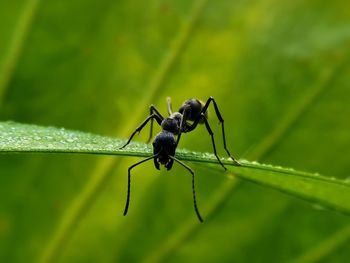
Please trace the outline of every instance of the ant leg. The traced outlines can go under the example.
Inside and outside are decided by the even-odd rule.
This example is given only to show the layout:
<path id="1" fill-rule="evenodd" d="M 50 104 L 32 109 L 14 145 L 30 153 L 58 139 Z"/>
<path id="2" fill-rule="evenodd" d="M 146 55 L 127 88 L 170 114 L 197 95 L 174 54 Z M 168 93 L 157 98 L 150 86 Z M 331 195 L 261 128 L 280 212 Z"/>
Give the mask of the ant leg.
<path id="1" fill-rule="evenodd" d="M 146 118 L 146 120 L 142 122 L 140 126 L 138 126 L 134 132 L 132 134 L 126 144 L 125 144 L 121 147 L 119 148 L 121 149 L 127 146 L 131 141 L 135 134 L 140 132 L 144 126 L 148 123 L 148 121 L 154 118 L 155 118 L 159 125 L 160 125 L 161 121 L 162 121 L 159 116 L 155 115 L 157 114 L 154 114 L 150 115 L 150 116 Z"/>
<path id="2" fill-rule="evenodd" d="M 155 107 L 153 104 L 150 107 L 150 115 L 153 115 L 155 112 L 155 116 L 156 114 L 162 121 L 164 118 L 160 113 Z M 151 121 L 150 134 L 148 139 L 146 143 L 149 143 L 151 141 L 153 133 L 153 119 L 151 119 Z M 158 124 L 160 125 L 159 121 Z"/>
<path id="3" fill-rule="evenodd" d="M 186 124 L 187 118 L 187 114 L 186 114 L 188 109 L 190 109 L 190 107 L 188 107 L 184 109 L 181 121 L 180 123 L 179 132 L 177 136 L 176 146 L 177 144 L 178 146 L 181 136 L 181 134 L 183 130 L 183 125 Z"/>
<path id="4" fill-rule="evenodd" d="M 172 108 L 171 98 L 169 97 L 167 97 L 167 104 L 168 114 L 171 115 L 173 113 Z"/>
<path id="5" fill-rule="evenodd" d="M 203 222 L 203 220 L 200 214 L 198 209 L 196 200 L 195 185 L 195 174 L 193 170 L 188 166 L 184 163 L 173 156 L 169 155 L 170 158 L 177 162 L 185 168 L 191 173 L 192 177 L 192 191 L 194 204 L 194 208 L 198 218 L 200 222 Z"/>
<path id="6" fill-rule="evenodd" d="M 226 168 L 221 161 L 217 154 L 214 138 L 214 135 L 212 131 L 208 122 L 203 113 L 202 114 L 206 128 L 208 132 L 211 137 L 214 153 L 214 154 L 222 167 L 226 170 L 227 170 Z"/>
<path id="7" fill-rule="evenodd" d="M 141 164 L 157 156 L 158 154 L 151 156 L 132 165 L 128 168 L 128 183 L 127 194 L 127 198 L 125 207 L 123 215 L 125 216 L 127 214 L 130 201 L 130 196 L 131 178 L 131 173 L 130 173 L 132 169 L 140 164 Z"/>
<path id="8" fill-rule="evenodd" d="M 225 132 L 224 125 L 224 119 L 223 119 L 216 103 L 216 102 L 212 96 L 211 95 L 203 107 L 201 111 L 203 114 L 206 112 L 210 104 L 210 102 L 213 102 L 214 107 L 217 117 L 218 118 L 221 125 L 222 131 L 223 140 L 224 148 L 227 153 L 231 159 L 232 159 L 235 164 L 235 165 L 239 166 L 241 165 L 230 153 L 227 147 L 226 142 Z M 197 124 L 202 116 L 199 116 L 197 120 L 196 119 L 193 124 L 194 126 L 193 130 Z"/>
<path id="9" fill-rule="evenodd" d="M 178 136 L 177 134 L 176 147 L 177 147 L 179 143 L 181 136 L 181 132 L 179 132 Z"/>

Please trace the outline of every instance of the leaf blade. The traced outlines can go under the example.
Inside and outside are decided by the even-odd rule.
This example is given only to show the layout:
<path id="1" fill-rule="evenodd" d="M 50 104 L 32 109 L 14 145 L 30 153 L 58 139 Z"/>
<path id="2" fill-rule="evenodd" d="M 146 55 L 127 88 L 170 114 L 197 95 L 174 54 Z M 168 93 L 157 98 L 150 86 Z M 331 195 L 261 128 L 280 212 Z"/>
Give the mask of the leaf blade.
<path id="1" fill-rule="evenodd" d="M 133 142 L 125 149 L 119 149 L 125 142 L 125 140 L 103 136 L 77 131 L 72 131 L 61 128 L 48 127 L 10 122 L 0 122 L 0 152 L 33 153 L 43 152 L 48 153 L 82 153 L 112 155 L 135 156 L 141 157 L 148 156 L 153 152 L 149 145 L 137 142 Z M 229 169 L 231 176 L 235 175 L 243 179 L 276 189 L 289 194 L 321 205 L 346 214 L 350 214 L 350 183 L 346 181 L 327 177 L 316 174 L 298 171 L 290 168 L 286 168 L 241 160 L 242 166 L 234 166 L 233 162 L 227 158 L 222 158 L 223 163 L 229 165 Z M 217 162 L 216 158 L 213 154 L 194 152 L 183 149 L 177 151 L 177 157 L 182 160 L 212 164 Z"/>

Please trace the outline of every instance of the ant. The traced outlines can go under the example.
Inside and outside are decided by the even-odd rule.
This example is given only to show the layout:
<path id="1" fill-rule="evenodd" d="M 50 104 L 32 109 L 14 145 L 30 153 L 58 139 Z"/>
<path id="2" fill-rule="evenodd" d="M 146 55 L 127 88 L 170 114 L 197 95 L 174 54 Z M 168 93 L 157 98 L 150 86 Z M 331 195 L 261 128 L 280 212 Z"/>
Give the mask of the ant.
<path id="1" fill-rule="evenodd" d="M 120 149 L 126 147 L 132 140 L 136 133 L 139 133 L 150 120 L 151 122 L 150 135 L 147 143 L 151 140 L 153 132 L 153 121 L 156 120 L 163 130 L 155 136 L 153 143 L 153 155 L 132 165 L 128 169 L 128 181 L 127 198 L 124 212 L 124 216 L 127 214 L 130 200 L 131 169 L 149 160 L 153 159 L 156 169 L 160 170 L 160 164 L 164 165 L 168 171 L 173 167 L 174 160 L 190 172 L 192 176 L 192 191 L 195 211 L 200 222 L 204 222 L 197 207 L 195 190 L 194 171 L 184 163 L 176 158 L 175 155 L 176 149 L 179 143 L 182 133 L 187 133 L 192 131 L 196 128 L 198 124 L 204 124 L 208 132 L 211 137 L 214 153 L 220 165 L 226 170 L 226 168 L 221 161 L 217 154 L 213 133 L 208 122 L 208 113 L 207 109 L 212 101 L 216 114 L 222 128 L 223 143 L 225 151 L 237 166 L 241 164 L 232 156 L 227 148 L 224 127 L 224 122 L 217 105 L 213 97 L 209 97 L 206 103 L 194 98 L 186 100 L 179 109 L 179 112 L 173 112 L 170 97 L 167 97 L 167 108 L 169 116 L 170 117 L 164 118 L 154 105 L 150 105 L 150 114 L 134 131 L 127 142 Z"/>

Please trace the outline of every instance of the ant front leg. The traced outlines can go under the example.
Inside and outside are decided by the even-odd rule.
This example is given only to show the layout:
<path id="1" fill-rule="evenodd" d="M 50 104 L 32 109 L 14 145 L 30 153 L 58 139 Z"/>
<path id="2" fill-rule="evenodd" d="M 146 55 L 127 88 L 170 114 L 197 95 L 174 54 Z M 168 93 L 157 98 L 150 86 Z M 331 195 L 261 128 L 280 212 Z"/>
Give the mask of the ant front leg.
<path id="1" fill-rule="evenodd" d="M 155 107 L 153 104 L 150 107 L 150 115 L 156 115 L 161 119 L 160 123 L 158 122 L 159 126 L 161 123 L 161 122 L 164 118 L 160 113 Z M 150 133 L 149 137 L 147 141 L 148 144 L 151 140 L 153 135 L 153 117 L 151 120 Z"/>
<path id="2" fill-rule="evenodd" d="M 156 157 L 158 154 L 151 156 L 132 165 L 128 168 L 128 180 L 127 197 L 124 211 L 123 215 L 125 216 L 127 214 L 129 206 L 130 201 L 130 197 L 131 179 L 131 170 L 135 167 L 151 159 Z"/>
<path id="3" fill-rule="evenodd" d="M 192 190 L 193 198 L 194 208 L 198 218 L 201 223 L 203 222 L 203 220 L 199 212 L 197 205 L 196 197 L 195 186 L 195 174 L 193 170 L 188 166 L 184 163 L 173 156 L 169 155 L 169 159 L 170 158 L 178 163 L 190 172 L 192 176 Z"/>
<path id="4" fill-rule="evenodd" d="M 119 148 L 121 149 L 127 146 L 131 141 L 135 135 L 135 134 L 140 132 L 142 129 L 148 122 L 149 121 L 153 119 L 156 119 L 157 123 L 160 125 L 162 121 L 162 120 L 158 115 L 154 114 L 152 114 L 143 121 L 135 130 L 132 134 L 127 142 L 121 147 Z"/>

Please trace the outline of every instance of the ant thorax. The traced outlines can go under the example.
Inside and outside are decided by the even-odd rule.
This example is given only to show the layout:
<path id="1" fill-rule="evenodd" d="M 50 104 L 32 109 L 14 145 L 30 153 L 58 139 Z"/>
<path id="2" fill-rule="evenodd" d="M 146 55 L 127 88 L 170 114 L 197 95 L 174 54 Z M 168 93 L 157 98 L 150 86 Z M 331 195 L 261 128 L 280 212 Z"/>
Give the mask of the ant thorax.
<path id="1" fill-rule="evenodd" d="M 182 114 L 178 112 L 173 112 L 169 117 L 164 119 L 161 123 L 161 126 L 163 130 L 168 131 L 174 134 L 175 135 L 179 134 L 182 120 L 183 119 L 183 115 Z"/>

